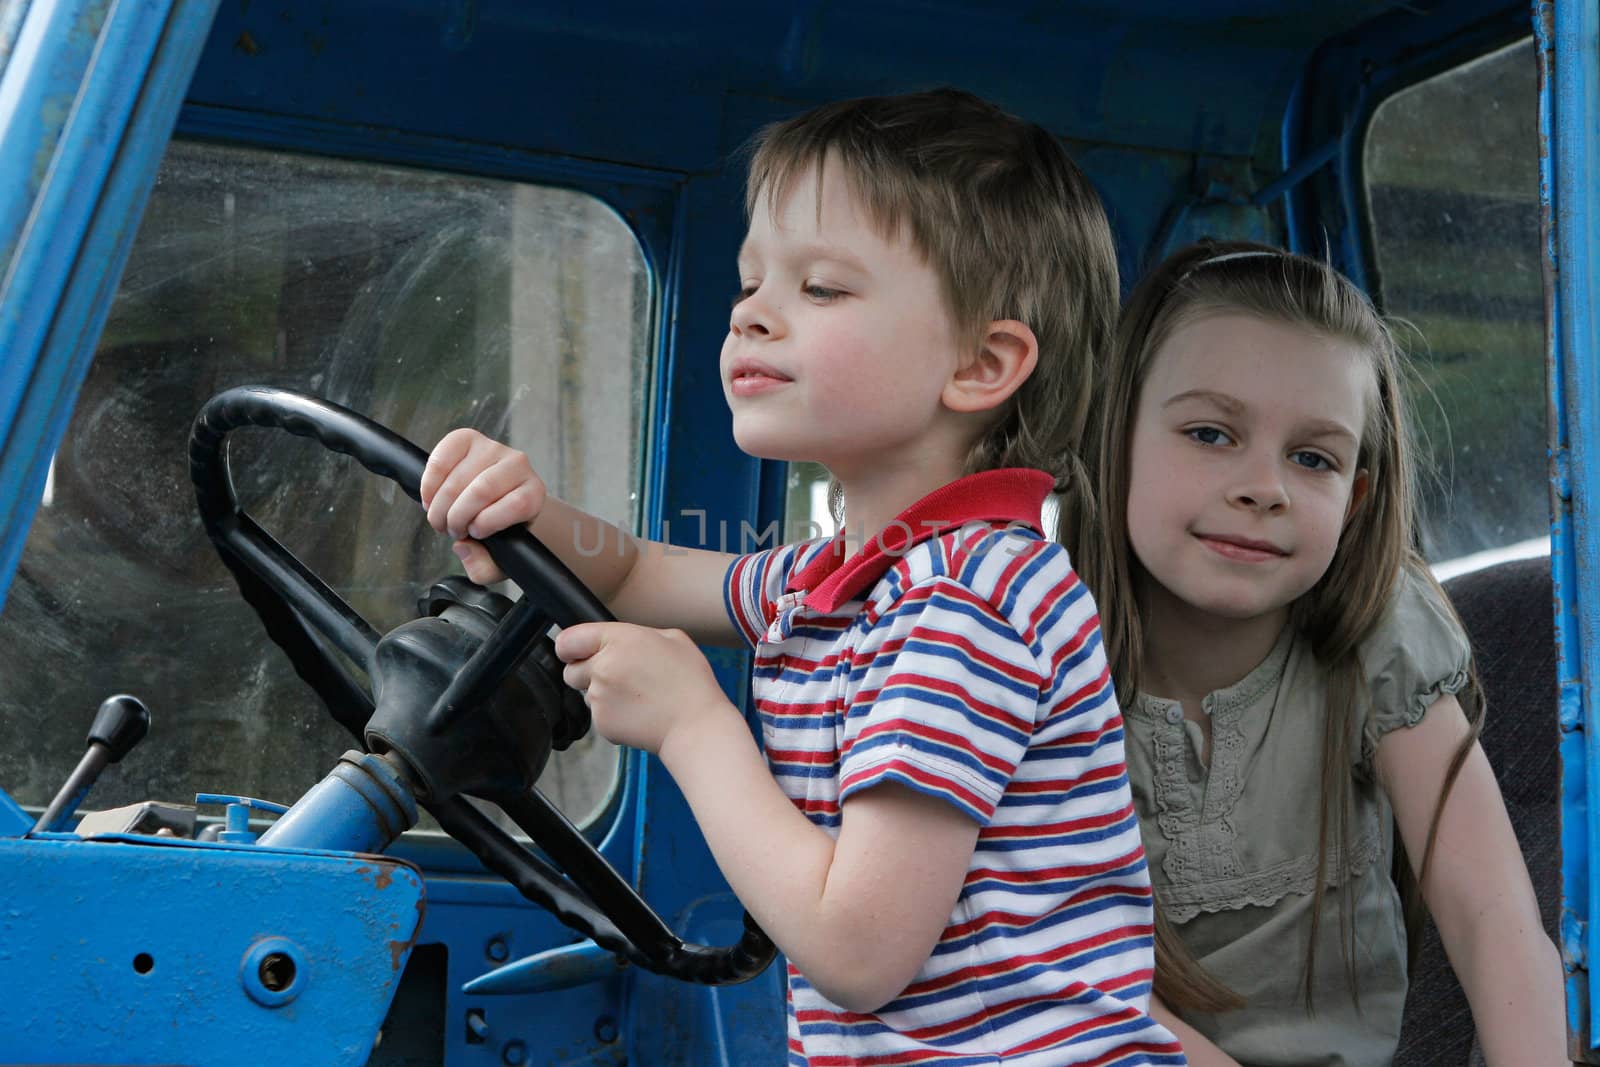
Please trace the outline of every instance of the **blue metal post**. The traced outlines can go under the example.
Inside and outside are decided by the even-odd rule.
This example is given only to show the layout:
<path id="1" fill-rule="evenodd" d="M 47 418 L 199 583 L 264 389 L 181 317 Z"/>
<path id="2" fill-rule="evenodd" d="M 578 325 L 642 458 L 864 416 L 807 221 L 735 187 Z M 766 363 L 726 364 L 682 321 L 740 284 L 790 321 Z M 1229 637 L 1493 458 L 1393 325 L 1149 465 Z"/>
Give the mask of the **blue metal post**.
<path id="1" fill-rule="evenodd" d="M 417 808 L 410 789 L 394 766 L 381 756 L 347 750 L 333 770 L 260 836 L 260 845 L 282 848 L 306 848 L 371 853 L 382 852 L 394 839 L 417 822 Z"/>
<path id="2" fill-rule="evenodd" d="M 0 445 L 0 604 L 7 590 L 40 495 L 51 456 L 62 435 L 111 301 L 176 116 L 215 14 L 217 0 L 62 0 L 28 5 L 0 81 L 0 227 Z"/>
<path id="3" fill-rule="evenodd" d="M 1562 951 L 1567 972 L 1568 1025 L 1586 1034 L 1584 1053 L 1595 1048 L 1600 1028 L 1600 1005 L 1589 986 L 1589 967 L 1600 951 L 1600 931 L 1591 920 L 1600 912 L 1600 881 L 1592 877 L 1591 858 L 1600 854 L 1600 825 L 1592 798 L 1600 796 L 1600 735 L 1596 685 L 1600 675 L 1600 481 L 1600 336 L 1597 332 L 1596 299 L 1600 285 L 1600 224 L 1593 191 L 1600 186 L 1600 10 L 1591 0 L 1556 0 L 1533 5 L 1540 60 L 1541 203 L 1544 217 L 1549 301 L 1550 387 L 1554 422 L 1552 564 L 1555 586 L 1563 782 L 1562 845 L 1563 876 Z"/>

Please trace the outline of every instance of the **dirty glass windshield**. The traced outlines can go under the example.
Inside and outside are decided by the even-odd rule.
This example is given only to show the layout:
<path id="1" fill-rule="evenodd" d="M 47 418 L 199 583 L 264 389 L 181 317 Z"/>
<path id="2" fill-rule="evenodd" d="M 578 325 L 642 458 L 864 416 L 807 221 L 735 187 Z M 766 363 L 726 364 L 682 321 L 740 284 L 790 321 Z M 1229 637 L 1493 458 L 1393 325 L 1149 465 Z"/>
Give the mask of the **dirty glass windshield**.
<path id="1" fill-rule="evenodd" d="M 205 144 L 174 143 L 164 163 L 106 328 L 59 450 L 0 624 L 0 717 L 8 737 L 28 740 L 0 748 L 0 781 L 25 806 L 46 804 L 82 752 L 84 733 L 99 701 L 118 691 L 141 696 L 153 713 L 149 738 L 95 788 L 92 809 L 145 799 L 186 801 L 202 790 L 292 802 L 352 744 L 267 638 L 198 524 L 185 454 L 191 420 L 207 398 L 232 385 L 261 384 L 311 392 L 363 412 L 427 449 L 452 426 L 471 425 L 528 450 L 553 492 L 629 527 L 637 520 L 650 311 L 648 271 L 634 236 L 612 210 L 587 195 L 545 187 Z M 241 429 L 228 439 L 240 503 L 381 631 L 415 617 L 418 593 L 439 576 L 460 572 L 447 540 L 427 528 L 418 504 L 353 461 L 285 432 Z M 591 737 L 555 759 L 540 785 L 580 822 L 604 803 L 619 764 L 614 748 Z"/>

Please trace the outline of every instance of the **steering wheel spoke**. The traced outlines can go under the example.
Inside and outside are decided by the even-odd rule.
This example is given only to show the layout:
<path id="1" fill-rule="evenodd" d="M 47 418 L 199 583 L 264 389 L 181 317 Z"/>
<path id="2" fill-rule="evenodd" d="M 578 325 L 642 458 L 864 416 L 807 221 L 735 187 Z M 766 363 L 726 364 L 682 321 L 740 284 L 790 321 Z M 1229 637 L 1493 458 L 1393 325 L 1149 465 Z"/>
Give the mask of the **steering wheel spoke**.
<path id="1" fill-rule="evenodd" d="M 492 633 L 449 682 L 427 713 L 426 726 L 430 732 L 437 733 L 449 726 L 463 711 L 482 704 L 522 662 L 551 625 L 551 617 L 525 596 L 514 604 Z"/>
<path id="2" fill-rule="evenodd" d="M 365 687 L 327 647 L 326 640 L 297 613 L 279 591 L 272 588 L 237 555 L 218 544 L 220 557 L 233 575 L 247 604 L 254 609 L 272 640 L 283 649 L 297 675 L 313 689 L 337 722 L 359 742 L 363 740 L 365 726 L 373 714 L 373 702 Z"/>
<path id="3" fill-rule="evenodd" d="M 490 797 L 529 837 L 540 845 L 592 902 L 601 907 L 623 933 L 648 954 L 660 955 L 676 947 L 679 941 L 671 931 L 571 822 L 535 788 L 520 794 Z"/>
<path id="4" fill-rule="evenodd" d="M 490 798 L 551 856 L 587 901 L 603 912 L 626 942 L 622 950 L 591 932 L 595 942 L 652 971 L 709 984 L 744 981 L 765 969 L 775 954 L 775 946 L 746 913 L 743 934 L 735 945 L 720 948 L 684 943 L 661 919 L 567 818 L 535 788 L 521 794 Z M 519 846 L 523 857 L 537 859 Z"/>
<path id="5" fill-rule="evenodd" d="M 241 512 L 219 523 L 220 545 L 258 575 L 270 591 L 292 605 L 296 614 L 354 663 L 367 667 L 380 638 L 375 628 L 330 587 L 263 529 L 248 515 Z"/>
<path id="6" fill-rule="evenodd" d="M 489 869 L 507 880 L 526 898 L 550 911 L 565 925 L 589 937 L 605 948 L 629 959 L 639 956 L 639 952 L 611 920 L 555 867 L 525 847 L 462 796 L 428 803 L 424 805 L 444 830 L 464 845 Z"/>

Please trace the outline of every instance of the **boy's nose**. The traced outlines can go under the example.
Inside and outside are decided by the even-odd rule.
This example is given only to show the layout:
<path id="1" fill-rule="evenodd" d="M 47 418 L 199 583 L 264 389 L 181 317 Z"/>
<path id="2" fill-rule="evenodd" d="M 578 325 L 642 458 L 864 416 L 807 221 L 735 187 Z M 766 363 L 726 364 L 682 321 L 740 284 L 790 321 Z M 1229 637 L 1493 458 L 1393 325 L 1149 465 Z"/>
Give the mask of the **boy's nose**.
<path id="1" fill-rule="evenodd" d="M 730 320 L 730 329 L 735 335 L 759 338 L 770 338 L 781 332 L 780 319 L 775 310 L 762 297 L 759 291 L 738 301 L 733 307 Z"/>

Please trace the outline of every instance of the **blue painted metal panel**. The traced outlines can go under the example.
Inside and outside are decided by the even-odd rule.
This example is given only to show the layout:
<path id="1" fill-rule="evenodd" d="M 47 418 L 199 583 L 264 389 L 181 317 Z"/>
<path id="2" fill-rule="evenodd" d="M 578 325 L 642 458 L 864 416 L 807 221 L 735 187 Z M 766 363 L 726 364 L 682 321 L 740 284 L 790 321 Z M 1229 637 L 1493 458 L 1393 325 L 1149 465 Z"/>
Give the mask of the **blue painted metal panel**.
<path id="1" fill-rule="evenodd" d="M 10 249 L 0 304 L 0 443 L 0 604 L 8 587 L 53 454 L 104 319 L 180 103 L 214 13 L 216 0 L 120 2 L 106 11 L 106 3 L 82 0 L 72 3 L 33 5 L 0 83 L 0 188 L 25 190 L 26 225 L 6 245 Z M 25 166 L 38 167 L 41 173 L 18 173 Z"/>
<path id="2" fill-rule="evenodd" d="M 1600 824 L 1594 800 L 1600 793 L 1600 701 L 1595 684 L 1600 678 L 1600 539 L 1600 473 L 1595 460 L 1600 436 L 1600 317 L 1600 213 L 1593 196 L 1600 180 L 1600 9 L 1587 0 L 1558 0 L 1534 5 L 1541 63 L 1541 197 L 1546 223 L 1550 317 L 1551 400 L 1556 422 L 1553 462 L 1557 504 L 1552 532 L 1552 563 L 1557 595 L 1556 625 L 1561 702 L 1563 789 L 1563 879 L 1562 950 L 1568 973 L 1568 1024 L 1579 1029 L 1585 1051 L 1600 1048 L 1600 1006 L 1590 984 L 1593 963 L 1600 955 L 1600 928 L 1592 921 L 1600 911 L 1600 884 L 1591 867 L 1600 852 Z"/>
<path id="3" fill-rule="evenodd" d="M 19 837 L 31 831 L 34 819 L 16 803 L 4 790 L 0 788 L 0 837 Z"/>
<path id="4" fill-rule="evenodd" d="M 448 946 L 442 1015 L 444 1027 L 438 1052 L 443 1067 L 499 1067 L 520 1053 L 524 1067 L 566 1067 L 577 1064 L 615 1064 L 627 1061 L 629 1051 L 619 1029 L 631 968 L 588 983 L 538 993 L 485 995 L 464 989 L 469 983 L 507 961 L 571 942 L 575 935 L 542 909 L 534 908 L 497 876 L 477 874 L 441 874 L 429 871 L 427 915 L 417 944 Z M 474 1033 L 466 1021 L 474 1014 L 483 1020 L 484 1033 Z"/>
<path id="5" fill-rule="evenodd" d="M 734 4 L 727 0 L 675 6 L 613 0 L 583 10 L 509 0 L 439 3 L 350 0 L 340 3 L 230 5 L 221 12 L 195 84 L 193 101 L 351 124 L 431 132 L 472 140 L 685 172 L 717 167 L 724 98 L 780 99 L 794 104 L 937 83 L 958 83 L 998 99 L 1074 139 L 1214 153 L 1251 154 L 1263 124 L 1277 125 L 1283 97 L 1316 43 L 1393 6 L 1380 0 L 1335 4 L 1152 4 L 1139 8 L 1098 2 L 1039 5 L 943 4 L 934 11 L 894 4 Z M 404 68 L 374 67 L 374 56 L 404 56 Z M 526 106 L 485 108 L 475 100 L 524 100 Z"/>
<path id="6" fill-rule="evenodd" d="M 718 125 L 698 120 L 714 111 L 724 91 L 728 52 L 709 64 L 695 27 L 681 9 L 643 3 L 612 5 L 610 13 L 509 0 L 453 0 L 449 3 L 343 0 L 295 4 L 230 4 L 220 13 L 191 95 L 192 101 L 332 122 L 411 130 L 480 143 L 510 145 L 597 160 L 624 160 L 648 167 L 684 170 L 714 163 Z M 761 21 L 760 9 L 716 5 L 705 10 L 706 21 L 727 27 Z M 374 63 L 375 56 L 397 57 L 397 63 Z"/>
<path id="7" fill-rule="evenodd" d="M 377 857 L 241 848 L 152 838 L 81 841 L 64 836 L 0 841 L 0 972 L 46 980 L 8 981 L 0 1006 L 0 1061 L 15 1064 L 73 1063 L 160 1064 L 223 1067 L 283 1058 L 297 1064 L 354 1067 L 366 1062 L 421 923 L 424 897 L 420 874 L 407 865 Z"/>

